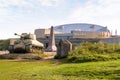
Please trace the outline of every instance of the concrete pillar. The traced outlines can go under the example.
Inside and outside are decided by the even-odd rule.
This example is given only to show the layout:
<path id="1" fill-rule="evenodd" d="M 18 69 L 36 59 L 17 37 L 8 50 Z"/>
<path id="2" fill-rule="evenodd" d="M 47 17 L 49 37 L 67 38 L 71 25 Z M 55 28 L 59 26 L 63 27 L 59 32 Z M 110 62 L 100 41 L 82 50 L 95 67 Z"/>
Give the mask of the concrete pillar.
<path id="1" fill-rule="evenodd" d="M 49 52 L 53 52 L 57 51 L 57 48 L 55 44 L 55 40 L 53 27 L 52 25 L 51 27 L 49 39 L 49 43 L 47 49 L 45 50 Z"/>

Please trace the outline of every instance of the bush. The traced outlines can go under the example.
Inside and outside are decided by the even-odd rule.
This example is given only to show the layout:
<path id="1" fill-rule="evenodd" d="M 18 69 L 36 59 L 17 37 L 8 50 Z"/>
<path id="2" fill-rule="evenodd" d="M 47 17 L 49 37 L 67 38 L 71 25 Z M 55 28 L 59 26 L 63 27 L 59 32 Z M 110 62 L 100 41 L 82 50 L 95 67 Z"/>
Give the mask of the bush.
<path id="1" fill-rule="evenodd" d="M 70 62 L 84 62 L 99 61 L 103 61 L 120 59 L 120 44 L 109 44 L 101 42 L 95 43 L 85 42 L 87 43 L 84 43 L 79 46 L 74 50 L 70 52 L 67 58 L 67 61 Z"/>
<path id="2" fill-rule="evenodd" d="M 15 55 L 0 55 L 0 59 L 17 59 L 17 56 Z"/>
<path id="3" fill-rule="evenodd" d="M 0 50 L 8 50 L 9 42 L 11 40 L 8 39 L 6 40 L 0 40 Z"/>

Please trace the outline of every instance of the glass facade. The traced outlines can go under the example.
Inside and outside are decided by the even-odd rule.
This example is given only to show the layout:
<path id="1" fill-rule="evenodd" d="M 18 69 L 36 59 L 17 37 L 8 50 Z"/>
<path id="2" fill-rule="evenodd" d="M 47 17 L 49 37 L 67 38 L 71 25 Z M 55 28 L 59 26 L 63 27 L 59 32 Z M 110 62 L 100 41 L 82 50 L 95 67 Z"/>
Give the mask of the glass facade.
<path id="1" fill-rule="evenodd" d="M 102 26 L 93 24 L 81 23 L 77 23 L 73 24 L 67 24 L 56 26 L 55 25 L 54 30 L 59 32 L 66 33 L 72 33 L 70 32 L 74 30 L 81 31 L 93 31 L 104 32 L 108 32 L 109 30 L 108 31 L 107 27 Z"/>
<path id="2" fill-rule="evenodd" d="M 71 36 L 55 36 L 55 39 L 70 39 L 74 37 Z"/>

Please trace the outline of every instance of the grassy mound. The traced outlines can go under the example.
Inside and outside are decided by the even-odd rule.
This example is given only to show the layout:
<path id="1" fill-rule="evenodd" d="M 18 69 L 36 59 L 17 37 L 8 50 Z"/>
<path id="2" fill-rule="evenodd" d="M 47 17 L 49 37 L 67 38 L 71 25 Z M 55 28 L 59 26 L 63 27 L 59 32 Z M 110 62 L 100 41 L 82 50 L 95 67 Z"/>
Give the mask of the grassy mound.
<path id="1" fill-rule="evenodd" d="M 71 62 L 85 62 L 98 61 L 102 61 L 113 60 L 120 59 L 120 44 L 107 44 L 102 42 L 96 43 L 91 43 L 87 42 L 82 44 L 78 47 L 76 47 L 76 49 L 70 52 L 69 56 L 67 58 L 68 61 Z"/>

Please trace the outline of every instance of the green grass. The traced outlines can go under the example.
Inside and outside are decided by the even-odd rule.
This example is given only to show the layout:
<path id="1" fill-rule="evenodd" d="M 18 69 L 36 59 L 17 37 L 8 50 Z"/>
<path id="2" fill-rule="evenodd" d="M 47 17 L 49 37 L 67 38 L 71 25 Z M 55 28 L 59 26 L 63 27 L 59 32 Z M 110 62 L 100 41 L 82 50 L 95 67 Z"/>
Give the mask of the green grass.
<path id="1" fill-rule="evenodd" d="M 76 47 L 75 49 L 70 52 L 66 59 L 68 62 L 72 62 L 76 63 L 74 62 L 78 63 L 87 62 L 104 61 L 115 60 L 120 59 L 120 43 L 116 44 L 110 43 L 112 44 L 102 43 L 104 42 L 93 43 L 88 42 L 81 44 L 82 45 Z"/>
<path id="2" fill-rule="evenodd" d="M 107 80 L 120 80 L 120 60 L 107 61 L 103 62 L 96 62 L 78 63 L 65 63 L 57 64 L 60 62 L 55 60 L 36 61 L 24 61 L 6 60 L 0 60 L 0 80 L 88 80 L 93 79 L 98 80 L 102 79 Z"/>

